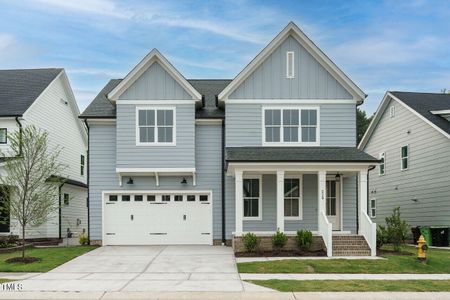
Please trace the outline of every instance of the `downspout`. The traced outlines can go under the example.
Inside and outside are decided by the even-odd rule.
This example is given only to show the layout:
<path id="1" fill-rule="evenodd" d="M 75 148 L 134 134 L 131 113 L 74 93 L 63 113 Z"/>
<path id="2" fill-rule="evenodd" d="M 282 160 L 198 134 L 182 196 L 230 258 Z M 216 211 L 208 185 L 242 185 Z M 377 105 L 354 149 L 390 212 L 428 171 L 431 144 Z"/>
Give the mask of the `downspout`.
<path id="1" fill-rule="evenodd" d="M 19 147 L 19 152 L 18 156 L 21 157 L 22 155 L 22 131 L 23 126 L 19 119 L 19 116 L 17 116 L 16 115 L 15 120 L 19 127 L 19 136 L 20 140 Z"/>
<path id="2" fill-rule="evenodd" d="M 86 157 L 87 165 L 86 175 L 87 181 L 87 228 L 88 244 L 90 244 L 90 210 L 89 185 L 90 163 L 89 164 L 90 155 L 89 151 L 90 145 L 90 139 L 89 126 L 87 121 L 85 118 L 84 122 L 86 126 L 87 130 L 88 137 L 88 141 L 87 158 Z"/>
<path id="3" fill-rule="evenodd" d="M 225 195 L 226 197 L 225 188 L 225 166 L 226 168 L 225 161 L 225 119 L 224 118 L 222 122 L 222 126 L 221 130 L 222 130 L 221 138 L 222 136 L 221 149 L 222 169 L 221 176 L 222 202 L 222 244 L 225 245 L 226 243 L 226 230 L 225 225 L 226 227 L 225 219 L 226 215 L 225 208 Z"/>
<path id="4" fill-rule="evenodd" d="M 64 183 L 63 183 L 59 185 L 58 189 L 58 193 L 59 197 L 58 196 L 59 203 L 58 207 L 59 221 L 59 239 L 63 238 L 62 237 L 62 232 L 61 228 L 62 224 L 62 208 L 61 210 L 62 205 L 61 200 L 62 193 L 62 188 L 64 185 Z"/>

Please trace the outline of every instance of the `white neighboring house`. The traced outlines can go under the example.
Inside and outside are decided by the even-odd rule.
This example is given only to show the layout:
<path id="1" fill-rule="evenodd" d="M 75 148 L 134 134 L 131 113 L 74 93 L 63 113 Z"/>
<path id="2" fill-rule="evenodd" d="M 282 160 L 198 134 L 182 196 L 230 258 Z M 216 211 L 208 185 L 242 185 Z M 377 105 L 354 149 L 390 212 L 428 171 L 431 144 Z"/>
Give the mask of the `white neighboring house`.
<path id="1" fill-rule="evenodd" d="M 33 125 L 49 133 L 49 148 L 60 146 L 62 150 L 59 158 L 66 167 L 62 175 L 66 179 L 65 183 L 59 190 L 59 197 L 55 198 L 55 202 L 60 203 L 60 209 L 53 214 L 48 222 L 36 228 L 27 228 L 27 239 L 58 239 L 66 237 L 68 229 L 76 235 L 88 231 L 87 188 L 87 133 L 85 125 L 78 118 L 79 110 L 74 96 L 64 69 L 54 68 L 46 69 L 0 70 L 0 152 L 10 153 L 10 141 L 8 137 L 14 132 L 27 125 Z M 9 224 L 0 224 L 0 234 L 7 234 L 11 233 L 21 235 L 17 221 L 10 220 Z M 0 176 L 7 176 L 4 166 L 6 157 L 0 157 Z M 5 196 L 0 194 L 0 204 Z"/>

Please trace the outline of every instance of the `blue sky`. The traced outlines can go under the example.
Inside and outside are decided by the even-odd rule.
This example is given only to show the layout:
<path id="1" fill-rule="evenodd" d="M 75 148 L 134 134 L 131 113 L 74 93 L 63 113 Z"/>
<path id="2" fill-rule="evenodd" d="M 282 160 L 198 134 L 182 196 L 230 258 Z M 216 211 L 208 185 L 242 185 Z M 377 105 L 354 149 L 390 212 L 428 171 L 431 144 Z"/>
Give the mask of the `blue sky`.
<path id="1" fill-rule="evenodd" d="M 363 108 L 373 113 L 386 90 L 403 90 L 437 92 L 444 88 L 450 89 L 450 1 L 411 0 L 407 1 L 255 1 L 236 0 L 228 1 L 158 1 L 70 0 L 9 1 L 3 0 L 0 16 L 0 68 L 64 67 L 67 71 L 81 110 L 85 108 L 110 78 L 121 78 L 153 48 L 158 48 L 186 78 L 233 78 L 289 21 L 293 21 L 347 74 L 369 95 Z"/>

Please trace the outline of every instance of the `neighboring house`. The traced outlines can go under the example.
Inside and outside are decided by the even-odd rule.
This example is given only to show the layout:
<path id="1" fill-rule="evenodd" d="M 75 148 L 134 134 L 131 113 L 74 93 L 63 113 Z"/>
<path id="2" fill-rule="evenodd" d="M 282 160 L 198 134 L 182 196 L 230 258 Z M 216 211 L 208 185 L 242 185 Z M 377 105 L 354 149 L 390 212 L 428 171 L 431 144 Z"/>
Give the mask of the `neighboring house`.
<path id="1" fill-rule="evenodd" d="M 272 235 L 278 229 L 292 235 L 299 229 L 307 229 L 322 237 L 329 255 L 355 254 L 368 255 L 375 253 L 375 226 L 366 214 L 368 169 L 379 161 L 356 148 L 356 107 L 364 102 L 365 95 L 295 24 L 291 23 L 232 80 L 186 80 L 157 50 L 153 50 L 123 79 L 111 80 L 81 115 L 89 127 L 89 170 L 90 236 L 91 242 L 105 245 L 192 244 L 214 244 L 238 242 L 243 233 L 251 231 L 263 237 Z M 369 243 L 349 254 L 333 244 L 332 229 L 335 234 L 346 235 L 360 233 Z"/>
<path id="2" fill-rule="evenodd" d="M 402 92 L 387 92 L 358 148 L 363 150 L 375 157 L 379 157 L 382 162 L 377 168 L 370 172 L 369 181 L 369 193 L 370 215 L 377 223 L 384 224 L 386 217 L 391 215 L 394 207 L 400 207 L 401 216 L 412 226 L 443 226 L 450 227 L 450 94 Z"/>
<path id="3" fill-rule="evenodd" d="M 60 209 L 51 216 L 50 220 L 41 226 L 27 228 L 27 239 L 48 239 L 66 237 L 68 228 L 75 233 L 81 233 L 87 230 L 88 225 L 87 212 L 87 132 L 85 126 L 78 118 L 79 111 L 67 77 L 63 69 L 47 69 L 0 70 L 0 150 L 4 155 L 13 156 L 17 154 L 10 152 L 10 143 L 9 136 L 26 126 L 33 125 L 42 130 L 48 132 L 49 150 L 60 146 L 61 152 L 59 160 L 66 167 L 61 175 L 67 180 L 61 188 L 59 197 L 55 198 L 56 203 L 61 202 Z M 21 229 L 16 221 L 10 219 L 9 223 L 0 225 L 0 233 L 6 233 L 21 234 Z M 0 176 L 8 176 L 4 167 L 6 157 L 0 155 Z M 0 201 L 4 197 L 0 194 Z"/>

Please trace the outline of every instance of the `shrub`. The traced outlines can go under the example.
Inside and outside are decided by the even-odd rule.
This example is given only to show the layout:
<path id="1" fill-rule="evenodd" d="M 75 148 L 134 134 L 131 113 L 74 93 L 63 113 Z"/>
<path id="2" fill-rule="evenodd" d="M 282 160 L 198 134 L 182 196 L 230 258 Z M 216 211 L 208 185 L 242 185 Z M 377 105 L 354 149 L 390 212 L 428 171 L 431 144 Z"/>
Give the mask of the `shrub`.
<path id="1" fill-rule="evenodd" d="M 286 245 L 287 241 L 287 237 L 284 233 L 277 230 L 277 232 L 273 235 L 272 240 L 273 246 L 276 250 L 280 250 L 281 249 Z"/>
<path id="2" fill-rule="evenodd" d="M 387 235 L 390 243 L 392 243 L 395 251 L 400 253 L 401 247 L 405 242 L 408 235 L 409 227 L 406 221 L 402 220 L 400 216 L 400 207 L 398 207 L 393 210 L 393 213 L 391 217 L 386 217 L 387 230 Z"/>
<path id="3" fill-rule="evenodd" d="M 83 233 L 79 235 L 79 243 L 82 245 L 87 245 L 89 241 L 88 238 L 89 237 L 85 234 Z"/>
<path id="4" fill-rule="evenodd" d="M 384 244 L 388 243 L 389 239 L 386 228 L 384 226 L 378 225 L 377 229 L 377 233 L 376 245 L 377 249 L 380 249 Z"/>
<path id="5" fill-rule="evenodd" d="M 311 246 L 313 241 L 313 236 L 311 231 L 305 230 L 299 230 L 298 232 L 297 230 L 297 235 L 296 240 L 297 238 L 297 244 L 300 249 L 304 249 L 306 250 L 310 249 Z"/>
<path id="6" fill-rule="evenodd" d="M 256 252 L 257 248 L 258 250 L 259 242 L 259 238 L 253 233 L 249 232 L 249 233 L 244 234 L 242 238 L 244 246 L 248 252 Z"/>

